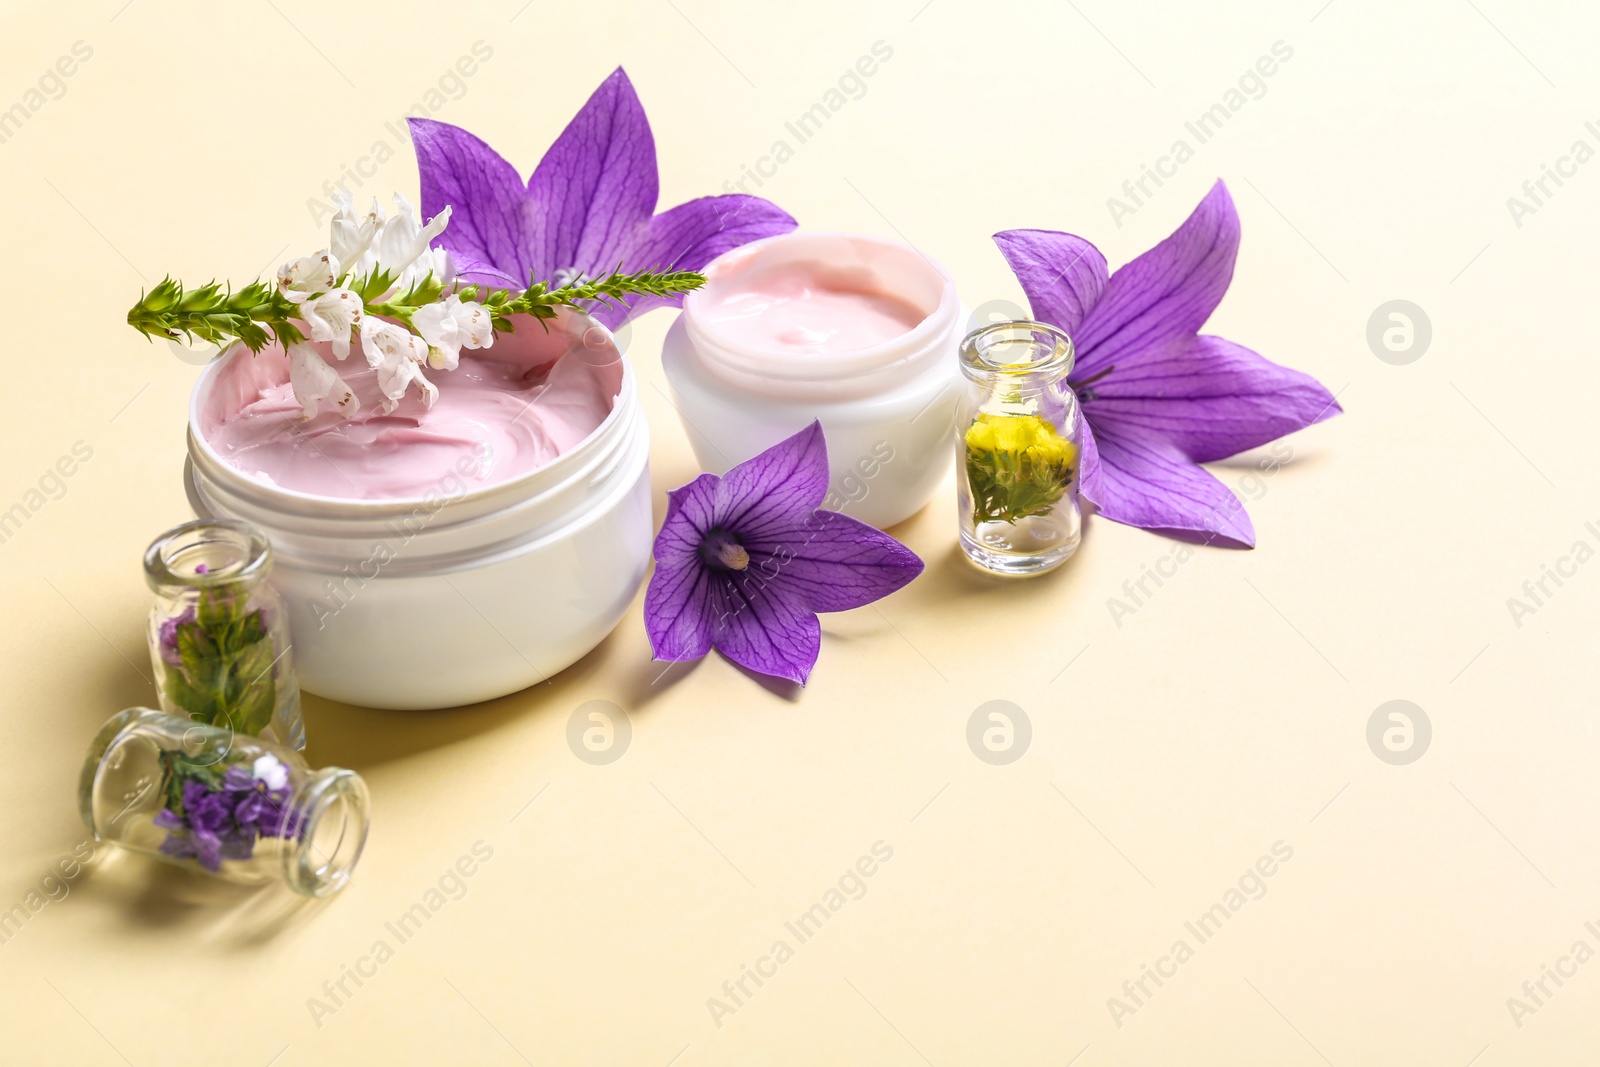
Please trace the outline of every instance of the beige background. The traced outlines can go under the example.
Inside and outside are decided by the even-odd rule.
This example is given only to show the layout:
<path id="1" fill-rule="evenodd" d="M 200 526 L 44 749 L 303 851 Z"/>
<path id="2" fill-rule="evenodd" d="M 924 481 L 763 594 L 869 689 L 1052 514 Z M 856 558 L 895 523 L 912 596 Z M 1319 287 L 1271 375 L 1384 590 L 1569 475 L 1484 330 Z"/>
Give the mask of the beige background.
<path id="1" fill-rule="evenodd" d="M 1292 438 L 1293 462 L 1254 482 L 1248 456 L 1213 469 L 1250 501 L 1260 548 L 1200 551 L 1119 627 L 1106 602 L 1176 548 L 1159 536 L 1097 521 L 1068 569 L 1027 585 L 993 585 L 957 557 L 950 492 L 896 532 L 929 562 L 925 577 L 881 605 L 827 618 L 821 666 L 797 698 L 771 692 L 716 657 L 660 676 L 636 607 L 605 644 L 551 683 L 487 705 L 436 714 L 380 713 L 307 699 L 311 761 L 359 769 L 374 792 L 374 833 L 352 889 L 326 906 L 237 891 L 132 857 L 104 855 L 0 948 L 0 1060 L 86 1064 L 512 1063 L 1229 1064 L 1591 1064 L 1600 962 L 1588 962 L 1518 1027 L 1506 1002 L 1600 925 L 1593 650 L 1600 564 L 1586 564 L 1518 627 L 1506 601 L 1581 540 L 1600 547 L 1592 410 L 1600 378 L 1592 318 L 1600 162 L 1587 162 L 1518 227 L 1505 201 L 1582 139 L 1600 148 L 1593 6 L 1465 0 L 1023 5 L 949 0 L 806 4 L 338 4 L 294 0 L 6 2 L 0 28 L 0 107 L 11 107 L 79 40 L 94 54 L 0 150 L 0 310 L 6 330 L 0 509 L 18 501 L 79 440 L 94 454 L 0 551 L 7 745 L 0 759 L 0 906 L 23 900 L 82 839 L 73 793 L 83 746 L 107 714 L 154 699 L 142 636 L 141 549 L 187 513 L 181 489 L 183 410 L 197 370 L 123 325 L 126 307 L 162 273 L 241 280 L 324 241 L 306 203 L 379 140 L 396 153 L 359 192 L 417 189 L 411 150 L 389 130 L 479 40 L 494 54 L 435 115 L 478 131 L 527 172 L 595 85 L 622 62 L 657 131 L 664 206 L 723 189 L 879 39 L 894 56 L 761 190 L 809 226 L 899 235 L 948 265 L 970 304 L 1023 298 L 988 235 L 1009 226 L 1075 230 L 1120 264 L 1170 232 L 1219 174 L 1231 183 L 1246 234 L 1233 289 L 1210 328 L 1325 381 L 1348 414 Z M 1116 226 L 1105 204 L 1280 39 L 1294 56 L 1156 196 Z M 706 1005 L 879 840 L 894 858 L 720 1028 Z M 332 1015 L 307 1007 L 480 840 L 494 857 Z M 629 341 L 652 426 L 657 497 L 697 472 L 660 380 L 665 311 L 638 322 Z M 569 715 L 587 700 L 612 700 L 631 712 L 632 747 L 609 767 L 581 763 L 565 743 Z M 1432 748 L 1408 767 L 1380 762 L 1364 740 L 1368 717 L 1389 699 L 1414 700 L 1432 720 Z M 1380 362 L 1365 340 L 1368 316 L 1392 298 L 1416 302 L 1432 321 L 1432 346 L 1410 366 Z M 964 739 L 973 709 L 1000 698 L 1027 710 L 1032 746 L 1009 767 L 981 763 Z M 1184 931 L 1280 840 L 1294 855 L 1208 944 Z M 1106 1002 L 1182 937 L 1195 956 L 1118 1027 Z"/>

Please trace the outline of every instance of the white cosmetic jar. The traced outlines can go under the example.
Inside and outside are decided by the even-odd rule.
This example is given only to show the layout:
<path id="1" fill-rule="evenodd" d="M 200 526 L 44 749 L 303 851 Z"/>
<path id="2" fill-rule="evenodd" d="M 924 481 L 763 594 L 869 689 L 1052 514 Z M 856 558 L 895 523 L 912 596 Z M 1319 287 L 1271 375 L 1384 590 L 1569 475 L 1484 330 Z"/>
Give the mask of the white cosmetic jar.
<path id="1" fill-rule="evenodd" d="M 243 519 L 265 531 L 277 558 L 271 580 L 287 604 L 297 672 L 303 688 L 326 698 L 379 709 L 441 709 L 497 698 L 545 680 L 597 647 L 621 619 L 646 577 L 653 531 L 648 468 L 648 429 L 638 398 L 636 379 L 609 331 L 585 314 L 563 310 L 546 331 L 529 319 L 495 343 L 527 350 L 537 359 L 581 358 L 601 366 L 620 364 L 620 388 L 609 414 L 590 435 L 543 467 L 494 485 L 457 491 L 455 483 L 416 499 L 335 499 L 269 485 L 228 465 L 201 433 L 203 405 L 228 360 L 259 358 L 239 346 L 213 363 L 198 381 L 191 400 L 185 480 L 190 503 L 197 517 Z M 442 390 L 450 388 L 447 371 L 433 377 Z"/>
<path id="2" fill-rule="evenodd" d="M 674 402 L 700 465 L 720 474 L 820 419 L 831 464 L 829 506 L 881 528 L 906 520 L 929 501 L 950 469 L 954 401 L 959 391 L 957 352 L 963 315 L 954 284 L 942 269 L 908 245 L 853 234 L 796 232 L 763 239 L 725 253 L 705 267 L 706 286 L 685 296 L 683 311 L 668 331 L 661 358 Z M 882 293 L 912 306 L 924 317 L 906 332 L 883 343 L 847 351 L 799 351 L 752 345 L 728 334 L 708 311 L 765 276 L 788 269 L 809 271 L 864 293 Z"/>

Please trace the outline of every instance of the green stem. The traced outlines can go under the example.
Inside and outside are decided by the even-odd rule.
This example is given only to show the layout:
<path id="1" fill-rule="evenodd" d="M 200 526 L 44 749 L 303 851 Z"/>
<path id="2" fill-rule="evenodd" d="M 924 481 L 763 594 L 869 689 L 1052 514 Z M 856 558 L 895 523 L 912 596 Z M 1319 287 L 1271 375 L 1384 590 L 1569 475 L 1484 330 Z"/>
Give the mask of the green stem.
<path id="1" fill-rule="evenodd" d="M 238 339 L 256 353 L 274 340 L 286 345 L 305 339 L 298 321 L 300 308 L 271 285 L 258 280 L 236 291 L 215 282 L 190 290 L 169 276 L 142 296 L 128 313 L 127 322 L 146 336 L 207 341 L 222 346 Z M 541 320 L 553 319 L 560 307 L 582 308 L 588 304 L 627 303 L 632 296 L 676 296 L 701 287 L 705 276 L 693 271 L 644 271 L 626 274 L 619 268 L 601 279 L 578 281 L 552 289 L 547 282 L 532 280 L 526 290 L 501 289 L 468 285 L 456 291 L 463 299 L 476 300 L 489 311 L 495 332 L 512 332 L 511 316 L 525 314 Z M 393 284 L 392 276 L 379 275 L 348 283 L 367 301 L 367 312 L 410 324 L 415 311 L 445 296 L 443 287 L 432 276 L 386 302 L 375 299 Z"/>

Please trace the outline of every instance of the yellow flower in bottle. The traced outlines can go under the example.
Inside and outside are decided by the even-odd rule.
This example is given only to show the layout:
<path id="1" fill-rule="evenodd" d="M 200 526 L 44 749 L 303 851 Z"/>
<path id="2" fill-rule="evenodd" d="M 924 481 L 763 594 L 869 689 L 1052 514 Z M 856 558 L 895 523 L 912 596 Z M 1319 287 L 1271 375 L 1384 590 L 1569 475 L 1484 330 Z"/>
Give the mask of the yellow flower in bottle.
<path id="1" fill-rule="evenodd" d="M 1058 503 L 1074 476 L 1079 447 L 1061 434 L 1050 422 L 1037 414 L 1021 415 L 981 413 L 964 433 L 968 481 L 978 522 L 1009 521 L 1046 514 Z"/>

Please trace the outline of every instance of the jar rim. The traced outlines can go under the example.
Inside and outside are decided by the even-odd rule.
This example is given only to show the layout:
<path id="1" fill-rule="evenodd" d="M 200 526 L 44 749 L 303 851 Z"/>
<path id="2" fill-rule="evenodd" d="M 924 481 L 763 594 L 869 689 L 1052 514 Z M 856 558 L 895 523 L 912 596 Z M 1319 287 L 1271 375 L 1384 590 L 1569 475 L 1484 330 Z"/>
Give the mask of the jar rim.
<path id="1" fill-rule="evenodd" d="M 974 330 L 962 340 L 959 351 L 962 371 L 972 381 L 985 381 L 1000 377 L 1037 376 L 1059 381 L 1071 373 L 1075 364 L 1075 344 L 1066 332 L 1051 324 L 1030 319 L 997 321 Z M 1034 351 L 1030 359 L 997 361 L 992 354 L 1001 344 L 1030 346 Z M 1040 335 L 1051 339 L 1049 344 L 1042 343 L 1036 339 Z"/>
<path id="2" fill-rule="evenodd" d="M 157 592 L 177 588 L 210 588 L 239 583 L 254 583 L 264 576 L 271 566 L 272 547 L 265 533 L 250 523 L 235 519 L 205 518 L 184 523 L 165 532 L 150 544 L 144 555 L 144 567 L 148 583 Z M 235 549 L 236 558 L 218 567 L 208 561 L 185 567 L 180 559 L 187 554 L 202 552 L 206 547 L 220 544 Z"/>

